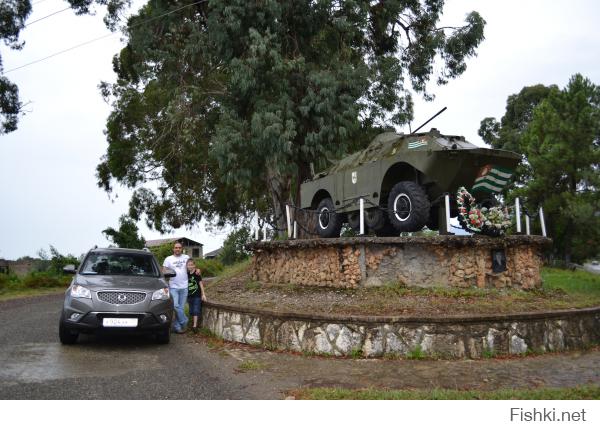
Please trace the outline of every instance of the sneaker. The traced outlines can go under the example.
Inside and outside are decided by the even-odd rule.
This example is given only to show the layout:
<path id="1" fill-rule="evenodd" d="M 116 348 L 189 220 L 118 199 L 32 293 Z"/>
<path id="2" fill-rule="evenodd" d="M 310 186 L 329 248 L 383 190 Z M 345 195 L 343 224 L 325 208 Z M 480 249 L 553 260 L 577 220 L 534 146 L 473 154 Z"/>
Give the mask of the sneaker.
<path id="1" fill-rule="evenodd" d="M 185 330 L 184 329 L 181 329 L 174 331 L 178 334 L 184 334 L 185 332 Z"/>

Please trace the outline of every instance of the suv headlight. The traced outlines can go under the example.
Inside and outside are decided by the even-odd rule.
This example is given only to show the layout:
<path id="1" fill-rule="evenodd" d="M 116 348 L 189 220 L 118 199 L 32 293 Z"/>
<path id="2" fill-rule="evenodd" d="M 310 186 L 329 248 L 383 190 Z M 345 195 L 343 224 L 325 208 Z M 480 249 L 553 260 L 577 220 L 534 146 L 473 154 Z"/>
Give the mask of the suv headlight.
<path id="1" fill-rule="evenodd" d="M 72 297 L 83 298 L 90 298 L 91 300 L 91 294 L 90 290 L 84 287 L 77 285 L 73 285 L 71 289 L 71 295 Z"/>
<path id="2" fill-rule="evenodd" d="M 152 295 L 152 299 L 150 300 L 168 300 L 169 298 L 169 292 L 167 288 L 163 288 L 165 289 L 160 289 L 155 291 Z"/>

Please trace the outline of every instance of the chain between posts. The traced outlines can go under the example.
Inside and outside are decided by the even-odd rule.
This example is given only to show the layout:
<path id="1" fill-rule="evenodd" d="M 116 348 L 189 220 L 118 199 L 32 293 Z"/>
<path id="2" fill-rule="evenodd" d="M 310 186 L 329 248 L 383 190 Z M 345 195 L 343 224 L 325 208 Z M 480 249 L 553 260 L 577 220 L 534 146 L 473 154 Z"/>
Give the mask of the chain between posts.
<path id="1" fill-rule="evenodd" d="M 375 203 L 368 198 L 360 197 L 338 208 L 333 208 L 330 212 L 334 214 L 341 213 L 347 208 L 357 204 L 361 198 L 366 203 L 370 204 L 370 207 L 364 211 L 375 209 L 387 213 L 397 214 L 397 211 L 389 211 L 388 208 Z M 546 237 L 546 232 L 542 207 L 540 207 L 538 214 L 532 215 L 531 216 L 526 206 L 522 204 L 517 200 L 515 206 L 507 206 L 513 210 L 517 208 L 522 209 L 522 210 L 526 217 L 526 227 L 527 235 L 529 235 L 530 219 L 535 219 L 539 218 L 542 225 L 542 234 Z M 298 221 L 294 215 L 293 223 L 295 223 L 300 230 L 310 235 L 319 234 L 315 228 L 313 231 L 299 221 Z M 286 205 L 286 210 L 293 209 L 304 213 L 313 214 L 317 214 L 320 212 L 315 209 L 302 208 L 292 204 Z M 278 228 L 272 224 L 271 230 L 278 232 L 288 232 L 288 237 L 290 237 L 290 232 L 291 228 Z M 442 200 L 443 202 L 448 193 L 444 193 L 432 201 L 436 202 Z M 518 231 L 520 234 L 520 219 L 518 225 Z M 291 222 L 291 214 L 288 213 L 288 216 Z M 282 214 L 274 221 L 276 221 L 284 214 Z M 297 234 L 293 234 L 294 238 Z"/>

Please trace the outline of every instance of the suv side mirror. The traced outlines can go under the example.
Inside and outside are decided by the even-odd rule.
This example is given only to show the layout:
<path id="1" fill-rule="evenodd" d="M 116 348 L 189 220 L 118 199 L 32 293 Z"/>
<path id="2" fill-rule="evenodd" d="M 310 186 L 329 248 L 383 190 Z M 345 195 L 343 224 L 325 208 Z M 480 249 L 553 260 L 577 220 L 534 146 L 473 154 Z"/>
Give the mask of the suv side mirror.
<path id="1" fill-rule="evenodd" d="M 63 272 L 67 274 L 75 274 L 76 272 L 76 268 L 74 264 L 69 264 L 63 267 Z"/>
<path id="2" fill-rule="evenodd" d="M 163 268 L 163 276 L 166 278 L 172 278 L 176 276 L 176 272 L 173 270 L 169 268 Z"/>

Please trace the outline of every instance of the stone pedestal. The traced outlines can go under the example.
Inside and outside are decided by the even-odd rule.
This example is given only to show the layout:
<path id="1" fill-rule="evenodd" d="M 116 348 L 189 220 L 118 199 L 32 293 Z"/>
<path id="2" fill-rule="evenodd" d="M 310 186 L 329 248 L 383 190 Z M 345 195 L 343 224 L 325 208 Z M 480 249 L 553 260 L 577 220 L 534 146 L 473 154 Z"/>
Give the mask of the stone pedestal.
<path id="1" fill-rule="evenodd" d="M 539 236 L 509 236 L 498 238 L 479 236 L 384 237 L 367 237 L 274 241 L 253 243 L 250 247 L 254 252 L 252 274 L 253 279 L 265 283 L 351 288 L 388 285 L 399 285 L 426 287 L 484 287 L 501 288 L 505 287 L 534 288 L 541 284 L 542 249 L 552 243 L 550 239 Z M 493 267 L 493 255 L 498 252 L 505 257 L 501 268 Z"/>

